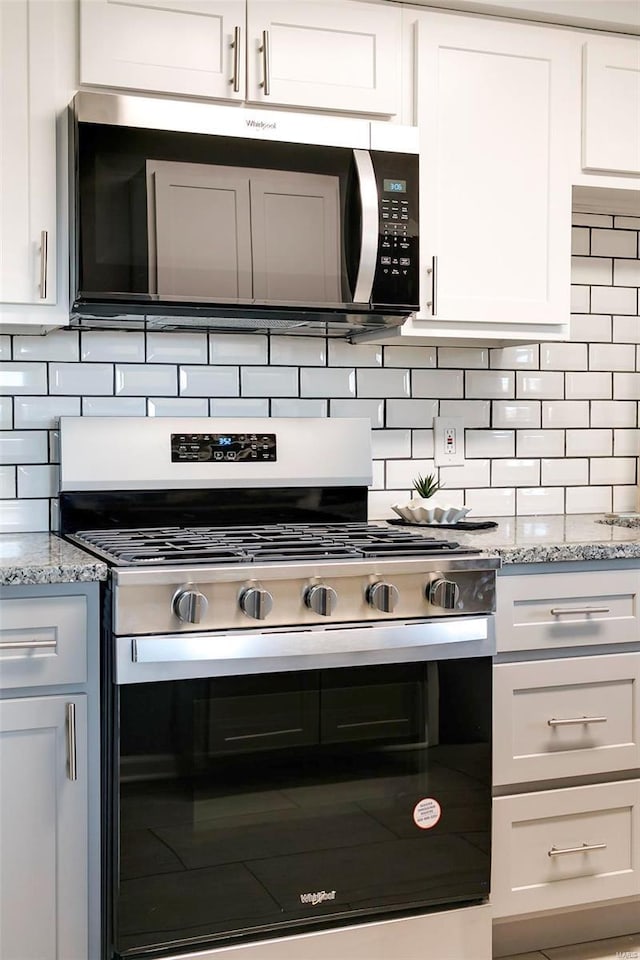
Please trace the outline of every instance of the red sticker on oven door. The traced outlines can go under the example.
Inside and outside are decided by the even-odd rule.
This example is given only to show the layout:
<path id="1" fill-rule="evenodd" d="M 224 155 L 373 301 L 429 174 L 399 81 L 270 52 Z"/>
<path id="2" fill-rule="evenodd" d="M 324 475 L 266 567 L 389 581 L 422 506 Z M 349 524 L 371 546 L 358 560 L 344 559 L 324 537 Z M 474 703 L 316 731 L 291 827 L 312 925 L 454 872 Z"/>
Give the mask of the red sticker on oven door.
<path id="1" fill-rule="evenodd" d="M 437 800 L 430 798 L 424 798 L 418 802 L 414 808 L 413 817 L 415 824 L 421 829 L 431 829 L 439 822 L 441 815 L 441 807 Z"/>

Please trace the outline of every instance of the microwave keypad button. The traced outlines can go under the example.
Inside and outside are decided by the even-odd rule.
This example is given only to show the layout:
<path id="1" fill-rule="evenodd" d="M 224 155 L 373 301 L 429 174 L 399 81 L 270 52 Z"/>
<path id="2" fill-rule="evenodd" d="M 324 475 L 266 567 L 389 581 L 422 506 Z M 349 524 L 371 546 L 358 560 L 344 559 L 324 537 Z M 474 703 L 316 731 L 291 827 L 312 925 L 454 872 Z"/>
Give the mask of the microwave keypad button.
<path id="1" fill-rule="evenodd" d="M 400 265 L 403 266 L 409 266 L 411 261 L 410 262 L 410 258 L 402 257 L 401 257 L 399 261 Z"/>
<path id="2" fill-rule="evenodd" d="M 396 268 L 392 268 L 391 273 L 392 276 L 396 276 L 400 275 L 400 271 Z"/>
<path id="3" fill-rule="evenodd" d="M 392 262 L 390 257 L 386 256 L 381 256 L 380 261 L 383 265 L 387 265 L 391 263 Z"/>

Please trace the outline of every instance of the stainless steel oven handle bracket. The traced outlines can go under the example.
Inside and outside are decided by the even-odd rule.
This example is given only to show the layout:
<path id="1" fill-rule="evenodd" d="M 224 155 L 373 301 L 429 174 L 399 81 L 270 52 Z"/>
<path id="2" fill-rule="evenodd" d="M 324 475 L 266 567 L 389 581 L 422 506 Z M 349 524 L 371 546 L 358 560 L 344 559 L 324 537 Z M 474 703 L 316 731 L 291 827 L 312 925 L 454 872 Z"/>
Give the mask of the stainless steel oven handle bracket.
<path id="1" fill-rule="evenodd" d="M 359 186 L 362 211 L 360 259 L 353 297 L 353 303 L 369 303 L 371 299 L 376 263 L 378 244 L 378 223 L 379 199 L 374 168 L 370 152 L 366 150 L 355 149 L 353 152 Z"/>

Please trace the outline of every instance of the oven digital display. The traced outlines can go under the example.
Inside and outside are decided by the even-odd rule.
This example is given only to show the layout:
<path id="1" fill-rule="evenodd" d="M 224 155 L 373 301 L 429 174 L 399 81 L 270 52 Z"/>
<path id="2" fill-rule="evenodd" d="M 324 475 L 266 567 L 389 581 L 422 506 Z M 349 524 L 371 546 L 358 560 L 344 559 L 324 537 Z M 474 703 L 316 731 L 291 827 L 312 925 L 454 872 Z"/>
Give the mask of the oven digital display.
<path id="1" fill-rule="evenodd" d="M 171 434 L 171 462 L 198 462 L 202 463 L 243 461 L 254 462 L 277 461 L 276 434 L 222 434 L 204 433 L 202 434 Z"/>

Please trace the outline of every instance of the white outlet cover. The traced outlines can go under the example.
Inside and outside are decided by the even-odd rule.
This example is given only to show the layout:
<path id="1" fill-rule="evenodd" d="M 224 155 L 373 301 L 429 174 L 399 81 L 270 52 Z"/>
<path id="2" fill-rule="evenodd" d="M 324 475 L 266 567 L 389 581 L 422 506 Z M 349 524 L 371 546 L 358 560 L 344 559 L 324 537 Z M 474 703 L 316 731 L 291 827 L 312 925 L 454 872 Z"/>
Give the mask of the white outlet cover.
<path id="1" fill-rule="evenodd" d="M 464 427 L 463 418 L 453 417 L 434 417 L 434 462 L 436 466 L 464 466 Z"/>

